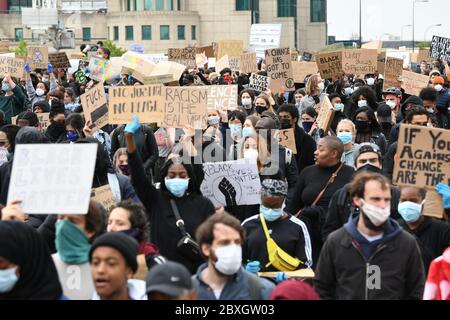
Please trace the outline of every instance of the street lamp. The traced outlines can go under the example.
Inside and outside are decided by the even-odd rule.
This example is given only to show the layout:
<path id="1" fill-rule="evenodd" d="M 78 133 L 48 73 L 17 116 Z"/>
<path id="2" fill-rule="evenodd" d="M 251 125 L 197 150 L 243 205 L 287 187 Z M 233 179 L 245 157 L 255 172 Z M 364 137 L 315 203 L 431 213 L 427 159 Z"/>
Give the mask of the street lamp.
<path id="1" fill-rule="evenodd" d="M 401 31 L 401 46 L 403 46 L 403 40 L 404 28 L 407 27 L 413 27 L 411 26 L 413 25 L 410 24 L 402 26 Z"/>
<path id="2" fill-rule="evenodd" d="M 441 24 L 434 24 L 436 25 L 432 25 L 427 28 L 424 34 L 424 41 L 426 41 L 427 37 L 427 33 L 431 28 L 436 27 L 440 27 L 443 25 Z"/>
<path id="3" fill-rule="evenodd" d="M 361 49 L 362 45 L 362 2 L 363 1 L 359 0 L 359 46 Z"/>
<path id="4" fill-rule="evenodd" d="M 414 54 L 415 48 L 415 4 L 418 3 L 427 3 L 430 1 L 426 0 L 414 0 L 413 5 L 413 13 L 412 30 L 412 50 Z"/>

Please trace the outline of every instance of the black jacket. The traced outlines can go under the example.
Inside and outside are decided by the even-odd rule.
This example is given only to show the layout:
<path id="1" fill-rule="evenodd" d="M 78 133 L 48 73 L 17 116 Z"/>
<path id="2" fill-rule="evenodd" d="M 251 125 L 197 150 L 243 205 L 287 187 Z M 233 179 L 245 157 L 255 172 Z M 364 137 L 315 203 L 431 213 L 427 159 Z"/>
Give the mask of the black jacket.
<path id="1" fill-rule="evenodd" d="M 446 248 L 450 246 L 450 224 L 447 222 L 441 221 L 428 217 L 424 217 L 424 221 L 414 230 L 411 230 L 403 219 L 399 219 L 398 222 L 403 229 L 413 235 L 416 239 L 421 250 L 423 262 L 425 267 L 425 270 L 428 271 L 431 261 L 440 256 Z"/>
<path id="2" fill-rule="evenodd" d="M 295 155 L 295 159 L 297 163 L 297 168 L 299 173 L 305 168 L 315 163 L 314 157 L 314 153 L 316 149 L 316 143 L 313 138 L 306 133 L 302 128 L 296 126 L 294 130 L 295 132 L 295 141 L 297 150 L 297 154 Z"/>
<path id="3" fill-rule="evenodd" d="M 329 234 L 338 229 L 342 227 L 348 220 L 351 214 L 359 211 L 359 209 L 353 205 L 352 200 L 349 193 L 350 184 L 347 184 L 333 195 L 330 201 L 326 217 L 325 222 L 322 229 L 322 237 L 325 242 Z M 391 218 L 396 219 L 400 218 L 400 216 L 397 209 L 400 197 L 400 193 L 398 189 L 394 187 L 391 187 Z"/>
<path id="4" fill-rule="evenodd" d="M 399 143 L 395 142 L 394 143 L 390 145 L 388 150 L 384 158 L 383 163 L 383 175 L 385 176 L 392 181 L 394 166 L 394 158 L 396 154 L 397 150 L 397 146 L 398 144 Z"/>
<path id="5" fill-rule="evenodd" d="M 402 230 L 395 220 L 389 219 L 385 227 L 383 239 L 368 243 L 356 229 L 356 225 L 360 215 L 355 215 L 345 226 L 330 234 L 323 247 L 315 274 L 314 284 L 316 290 L 322 299 L 351 300 L 387 300 L 422 299 L 425 280 L 425 274 L 419 247 L 413 236 Z M 363 248 L 371 245 L 371 254 L 367 260 Z"/>

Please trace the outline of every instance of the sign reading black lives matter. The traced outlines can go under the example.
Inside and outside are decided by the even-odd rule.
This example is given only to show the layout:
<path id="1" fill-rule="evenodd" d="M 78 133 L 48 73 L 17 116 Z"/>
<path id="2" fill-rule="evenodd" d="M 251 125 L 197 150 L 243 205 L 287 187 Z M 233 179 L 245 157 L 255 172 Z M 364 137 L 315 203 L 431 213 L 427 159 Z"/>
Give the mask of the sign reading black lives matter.
<path id="1" fill-rule="evenodd" d="M 239 160 L 223 162 L 207 163 L 203 163 L 204 179 L 201 187 L 202 195 L 210 199 L 216 208 L 223 206 L 250 205 L 255 204 L 260 204 L 260 194 L 261 186 L 256 161 L 251 162 L 243 159 Z"/>
<path id="2" fill-rule="evenodd" d="M 393 183 L 400 186 L 409 186 L 434 190 L 436 185 L 440 182 L 450 185 L 450 130 L 432 128 L 402 124 L 400 128 L 397 151 L 397 160 L 394 167 Z"/>
<path id="3" fill-rule="evenodd" d="M 263 92 L 267 91 L 270 82 L 270 78 L 265 76 L 254 74 L 252 74 L 249 80 L 249 84 L 248 88 L 256 91 Z"/>
<path id="4" fill-rule="evenodd" d="M 430 57 L 436 59 L 441 59 L 446 61 L 450 61 L 450 38 L 446 38 L 437 36 L 433 36 L 433 37 L 430 49 Z"/>

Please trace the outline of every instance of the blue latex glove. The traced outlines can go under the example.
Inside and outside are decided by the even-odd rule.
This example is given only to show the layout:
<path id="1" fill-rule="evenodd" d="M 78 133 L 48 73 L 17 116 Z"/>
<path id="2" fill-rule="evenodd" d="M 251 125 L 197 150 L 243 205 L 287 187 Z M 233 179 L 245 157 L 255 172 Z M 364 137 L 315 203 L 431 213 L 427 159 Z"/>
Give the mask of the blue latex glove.
<path id="1" fill-rule="evenodd" d="M 139 122 L 137 114 L 136 116 L 135 114 L 133 118 L 134 120 L 133 122 L 126 125 L 124 131 L 130 133 L 134 134 L 138 131 L 141 126 Z"/>
<path id="2" fill-rule="evenodd" d="M 278 272 L 276 273 L 276 277 L 275 279 L 277 283 L 280 283 L 288 279 L 287 274 L 284 272 Z"/>
<path id="3" fill-rule="evenodd" d="M 90 69 L 87 67 L 85 67 L 83 71 L 85 74 L 89 74 L 90 73 Z"/>
<path id="4" fill-rule="evenodd" d="M 52 64 L 48 63 L 47 70 L 49 74 L 53 72 L 53 68 Z"/>
<path id="5" fill-rule="evenodd" d="M 445 208 L 447 209 L 450 208 L 450 186 L 443 183 L 438 183 L 435 188 L 438 193 L 443 197 L 444 207 Z"/>
<path id="6" fill-rule="evenodd" d="M 252 261 L 248 263 L 247 263 L 246 267 L 246 271 L 256 274 L 261 270 L 261 266 L 259 261 Z"/>
<path id="7" fill-rule="evenodd" d="M 28 73 L 32 72 L 31 71 L 31 70 L 30 66 L 27 62 L 24 67 L 25 67 L 25 71 Z"/>

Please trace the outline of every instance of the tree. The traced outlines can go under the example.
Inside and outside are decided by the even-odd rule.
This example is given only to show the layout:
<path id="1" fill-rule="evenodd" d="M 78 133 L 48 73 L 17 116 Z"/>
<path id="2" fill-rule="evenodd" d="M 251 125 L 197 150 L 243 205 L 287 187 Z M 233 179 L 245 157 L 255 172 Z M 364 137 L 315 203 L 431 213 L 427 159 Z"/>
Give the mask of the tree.
<path id="1" fill-rule="evenodd" d="M 128 51 L 124 49 L 116 46 L 114 42 L 110 40 L 106 40 L 104 43 L 104 47 L 105 47 L 109 49 L 111 53 L 111 57 L 119 57 L 123 55 L 123 54 L 127 52 Z"/>
<path id="2" fill-rule="evenodd" d="M 15 53 L 17 57 L 26 57 L 27 55 L 27 45 L 25 40 L 21 39 L 18 44 L 18 46 L 10 50 L 10 51 Z"/>

